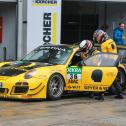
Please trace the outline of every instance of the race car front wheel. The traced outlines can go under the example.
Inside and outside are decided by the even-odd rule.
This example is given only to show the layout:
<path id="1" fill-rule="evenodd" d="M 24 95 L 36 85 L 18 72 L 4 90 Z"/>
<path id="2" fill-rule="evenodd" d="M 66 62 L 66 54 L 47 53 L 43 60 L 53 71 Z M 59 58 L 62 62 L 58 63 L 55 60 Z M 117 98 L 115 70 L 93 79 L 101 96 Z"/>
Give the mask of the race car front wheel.
<path id="1" fill-rule="evenodd" d="M 56 100 L 60 98 L 61 98 L 62 95 L 64 91 L 64 80 L 62 76 L 58 74 L 53 74 L 49 79 L 47 87 L 47 98 L 51 100 Z"/>

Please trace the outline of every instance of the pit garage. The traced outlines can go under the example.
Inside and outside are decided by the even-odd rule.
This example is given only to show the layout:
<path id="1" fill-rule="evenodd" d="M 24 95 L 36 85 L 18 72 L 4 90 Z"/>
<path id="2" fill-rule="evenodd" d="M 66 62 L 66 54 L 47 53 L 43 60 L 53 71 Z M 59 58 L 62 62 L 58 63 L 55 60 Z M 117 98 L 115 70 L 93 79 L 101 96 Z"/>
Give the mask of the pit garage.
<path id="1" fill-rule="evenodd" d="M 101 28 L 104 30 L 112 37 L 113 31 L 118 25 L 119 22 L 126 22 L 126 1 L 122 0 L 123 1 L 115 0 L 73 0 L 63 0 L 62 3 L 62 17 L 61 36 L 61 40 L 63 44 L 71 44 L 82 41 L 84 39 L 88 39 L 92 40 L 92 35 L 95 29 L 96 30 L 97 28 Z M 126 29 L 124 32 L 125 35 L 126 31 Z"/>
<path id="2" fill-rule="evenodd" d="M 56 20 L 55 22 L 56 17 L 55 15 L 53 19 L 52 17 L 51 34 L 50 32 L 52 38 L 49 43 L 60 44 L 58 43 L 67 44 L 71 44 L 82 41 L 84 39 L 92 39 L 92 35 L 94 31 L 98 28 L 102 28 L 103 29 L 112 37 L 113 32 L 114 28 L 116 28 L 119 22 L 123 21 L 125 24 L 126 20 L 126 0 L 90 0 L 62 0 L 54 7 L 46 5 L 38 6 L 37 4 L 33 6 L 34 1 L 30 2 L 31 1 L 21 0 L 23 1 L 17 0 L 0 0 L 0 25 L 2 29 L 0 31 L 0 61 L 5 60 L 21 58 L 36 47 L 41 44 L 44 43 L 43 38 L 44 33 L 43 28 L 42 22 L 43 18 L 41 14 L 46 13 L 56 13 L 57 17 L 57 22 Z M 57 23 L 57 25 L 53 25 L 53 23 Z M 126 34 L 126 30 L 125 29 L 124 34 Z M 60 10 L 61 12 L 61 19 L 60 16 Z M 126 39 L 125 42 L 126 44 Z"/>

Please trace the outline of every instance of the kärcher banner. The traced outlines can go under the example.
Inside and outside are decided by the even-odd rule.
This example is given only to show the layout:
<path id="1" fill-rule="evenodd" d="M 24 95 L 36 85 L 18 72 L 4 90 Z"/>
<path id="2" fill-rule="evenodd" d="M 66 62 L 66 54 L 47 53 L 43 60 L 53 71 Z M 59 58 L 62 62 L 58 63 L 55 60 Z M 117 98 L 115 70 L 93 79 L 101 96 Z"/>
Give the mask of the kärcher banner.
<path id="1" fill-rule="evenodd" d="M 60 44 L 60 40 L 61 24 L 61 0 L 28 0 L 28 4 L 27 17 L 28 18 L 27 21 L 27 53 L 29 52 L 40 45 L 42 45 L 46 43 L 59 44 Z"/>

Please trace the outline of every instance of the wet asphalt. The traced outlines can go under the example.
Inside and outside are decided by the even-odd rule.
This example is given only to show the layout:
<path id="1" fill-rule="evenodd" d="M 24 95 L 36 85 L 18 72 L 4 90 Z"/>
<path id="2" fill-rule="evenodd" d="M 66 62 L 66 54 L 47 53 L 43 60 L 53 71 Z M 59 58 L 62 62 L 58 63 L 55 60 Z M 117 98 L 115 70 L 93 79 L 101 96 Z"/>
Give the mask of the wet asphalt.
<path id="1" fill-rule="evenodd" d="M 6 100 L 1 100 L 0 103 L 0 126 L 126 126 L 126 96 L 124 96 L 124 99 L 119 100 L 114 98 L 114 96 L 105 96 L 105 100 L 104 101 L 100 101 L 93 99 L 89 98 L 86 96 L 82 96 L 82 94 L 80 95 L 66 96 L 61 99 L 62 100 L 52 101 L 36 101 L 38 102 L 32 101 L 27 102 L 22 101 Z"/>

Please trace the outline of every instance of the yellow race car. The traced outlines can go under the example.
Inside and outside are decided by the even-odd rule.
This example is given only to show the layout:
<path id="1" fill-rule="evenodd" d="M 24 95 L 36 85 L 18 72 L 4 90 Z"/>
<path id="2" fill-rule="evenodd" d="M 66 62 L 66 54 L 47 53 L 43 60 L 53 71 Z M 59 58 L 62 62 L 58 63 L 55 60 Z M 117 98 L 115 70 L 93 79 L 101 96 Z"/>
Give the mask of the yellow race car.
<path id="1" fill-rule="evenodd" d="M 125 72 L 125 70 L 121 65 L 118 69 L 120 58 L 118 55 L 114 54 L 102 53 L 98 53 L 84 60 L 81 59 L 80 54 L 79 48 L 77 46 L 63 45 L 44 45 L 40 46 L 27 55 L 20 61 L 6 62 L 0 62 L 0 98 L 4 98 L 27 99 L 45 99 L 47 98 L 53 100 L 59 99 L 65 91 L 75 91 L 90 92 L 88 91 L 97 92 L 104 92 L 108 90 L 116 81 L 120 81 L 119 68 Z"/>

